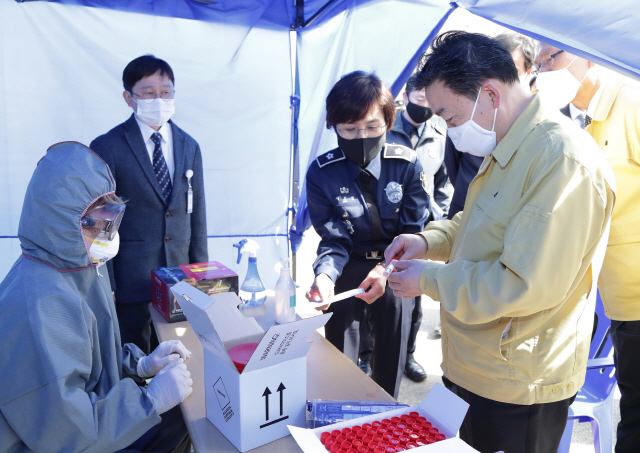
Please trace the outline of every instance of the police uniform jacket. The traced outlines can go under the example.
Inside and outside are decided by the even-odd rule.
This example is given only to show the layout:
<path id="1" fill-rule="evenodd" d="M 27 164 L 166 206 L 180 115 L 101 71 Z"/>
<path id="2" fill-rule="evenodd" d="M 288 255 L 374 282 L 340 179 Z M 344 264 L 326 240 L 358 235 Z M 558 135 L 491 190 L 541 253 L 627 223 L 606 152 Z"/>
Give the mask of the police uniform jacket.
<path id="1" fill-rule="evenodd" d="M 325 272 L 335 283 L 353 252 L 360 254 L 375 251 L 382 252 L 398 234 L 421 232 L 429 214 L 429 198 L 420 176 L 423 170 L 414 150 L 398 145 L 386 145 L 366 169 L 370 170 L 379 163 L 379 176 L 370 178 L 370 197 L 363 189 L 363 171 L 359 166 L 347 159 L 341 150 L 337 148 L 317 157 L 308 169 L 306 182 L 308 207 L 311 221 L 316 231 L 321 237 L 314 266 L 315 276 Z"/>
<path id="2" fill-rule="evenodd" d="M 414 149 L 423 168 L 426 188 L 428 192 L 440 209 L 446 218 L 453 193 L 453 187 L 449 180 L 446 167 L 444 163 L 445 155 L 445 149 L 446 127 L 439 123 L 440 119 L 436 117 L 430 119 L 418 128 L 419 132 L 419 137 Z M 387 143 L 401 145 L 412 148 L 411 139 L 405 130 L 402 116 L 404 111 L 400 111 L 396 115 L 393 127 L 387 134 Z"/>

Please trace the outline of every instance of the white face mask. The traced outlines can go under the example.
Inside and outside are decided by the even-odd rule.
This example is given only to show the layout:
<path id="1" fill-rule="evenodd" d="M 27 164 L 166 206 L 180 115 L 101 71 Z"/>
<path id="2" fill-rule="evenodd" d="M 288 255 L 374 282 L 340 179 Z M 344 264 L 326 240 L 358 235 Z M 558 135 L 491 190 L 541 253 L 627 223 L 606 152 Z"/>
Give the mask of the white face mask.
<path id="1" fill-rule="evenodd" d="M 577 57 L 574 58 L 567 67 L 557 70 L 539 73 L 536 79 L 536 86 L 539 95 L 545 104 L 553 108 L 560 109 L 568 105 L 576 96 L 583 80 L 586 78 L 586 73 L 584 78 L 580 81 L 567 69 Z"/>
<path id="2" fill-rule="evenodd" d="M 495 108 L 493 125 L 491 131 L 486 130 L 473 121 L 473 119 L 479 98 L 481 87 L 472 112 L 471 117 L 468 121 L 459 126 L 448 128 L 447 133 L 458 151 L 465 152 L 475 156 L 485 157 L 490 154 L 495 149 L 497 142 L 496 134 L 494 130 L 497 113 L 497 108 Z"/>
<path id="3" fill-rule="evenodd" d="M 92 240 L 89 236 L 85 235 L 85 237 L 91 244 L 89 251 L 90 258 L 92 263 L 97 264 L 97 268 L 98 268 L 117 255 L 119 248 L 119 235 L 117 231 L 112 241 L 101 237 Z"/>
<path id="4" fill-rule="evenodd" d="M 174 99 L 164 100 L 160 98 L 155 98 L 152 103 L 147 103 L 141 100 L 134 100 L 137 105 L 136 115 L 140 121 L 152 127 L 160 127 L 168 121 L 175 112 Z"/>

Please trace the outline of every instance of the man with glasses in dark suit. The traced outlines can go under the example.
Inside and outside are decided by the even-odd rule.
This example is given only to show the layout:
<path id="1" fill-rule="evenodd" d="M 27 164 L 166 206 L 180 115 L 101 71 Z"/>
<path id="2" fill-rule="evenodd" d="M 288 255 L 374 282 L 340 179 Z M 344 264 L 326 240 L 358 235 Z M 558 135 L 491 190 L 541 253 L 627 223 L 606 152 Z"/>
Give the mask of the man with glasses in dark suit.
<path id="1" fill-rule="evenodd" d="M 158 344 L 152 329 L 149 308 L 151 297 L 150 271 L 155 268 L 208 261 L 205 201 L 201 152 L 198 143 L 170 120 L 174 111 L 175 81 L 172 69 L 166 62 L 150 54 L 132 60 L 123 71 L 124 99 L 133 112 L 129 119 L 93 141 L 90 146 L 110 167 L 121 195 L 127 202 L 127 214 L 120 227 L 120 251 L 116 258 L 107 264 L 115 300 L 122 342 L 136 344 L 147 354 Z"/>

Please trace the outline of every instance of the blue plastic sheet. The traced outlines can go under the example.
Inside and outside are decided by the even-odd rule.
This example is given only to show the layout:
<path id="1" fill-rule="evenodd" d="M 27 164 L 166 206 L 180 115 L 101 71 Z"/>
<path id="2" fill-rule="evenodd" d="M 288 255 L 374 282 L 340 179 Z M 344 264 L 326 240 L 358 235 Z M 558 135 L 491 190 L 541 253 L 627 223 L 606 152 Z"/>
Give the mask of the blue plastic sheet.
<path id="1" fill-rule="evenodd" d="M 221 22 L 229 24 L 241 24 L 249 27 L 258 26 L 266 26 L 270 25 L 288 28 L 294 17 L 294 11 L 293 2 L 282 0 L 205 0 L 201 2 L 193 0 L 47 0 L 52 3 L 103 8 L 127 12 L 211 22 Z"/>
<path id="2" fill-rule="evenodd" d="M 476 15 L 575 54 L 628 76 L 640 79 L 640 8 L 637 0 L 618 0 L 604 2 L 600 0 L 566 1 L 552 0 L 461 0 L 456 3 Z"/>

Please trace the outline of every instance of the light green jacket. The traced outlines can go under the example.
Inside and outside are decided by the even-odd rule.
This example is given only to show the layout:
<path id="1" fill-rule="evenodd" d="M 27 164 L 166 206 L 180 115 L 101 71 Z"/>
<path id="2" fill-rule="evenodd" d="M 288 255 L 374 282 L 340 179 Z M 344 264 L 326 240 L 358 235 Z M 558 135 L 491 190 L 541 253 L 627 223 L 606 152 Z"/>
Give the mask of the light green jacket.
<path id="1" fill-rule="evenodd" d="M 423 234 L 430 246 L 425 259 L 445 261 L 449 264 L 427 261 L 422 270 L 420 281 L 422 291 L 442 304 L 442 324 L 443 372 L 451 381 L 483 397 L 507 403 L 526 405 L 559 401 L 573 396 L 583 383 L 593 321 L 594 305 L 586 300 L 592 285 L 591 261 L 610 220 L 615 198 L 615 184 L 612 172 L 593 139 L 555 109 L 544 109 L 536 95 L 490 156 L 486 158 L 469 188 L 464 210 L 453 219 L 430 223 Z"/>
<path id="2" fill-rule="evenodd" d="M 633 321 L 640 320 L 640 83 L 608 71 L 603 71 L 604 88 L 594 114 L 593 121 L 586 130 L 597 142 L 614 172 L 617 183 L 616 203 L 611 222 L 611 232 L 605 258 L 598 285 L 607 315 L 612 319 L 623 321 Z"/>

